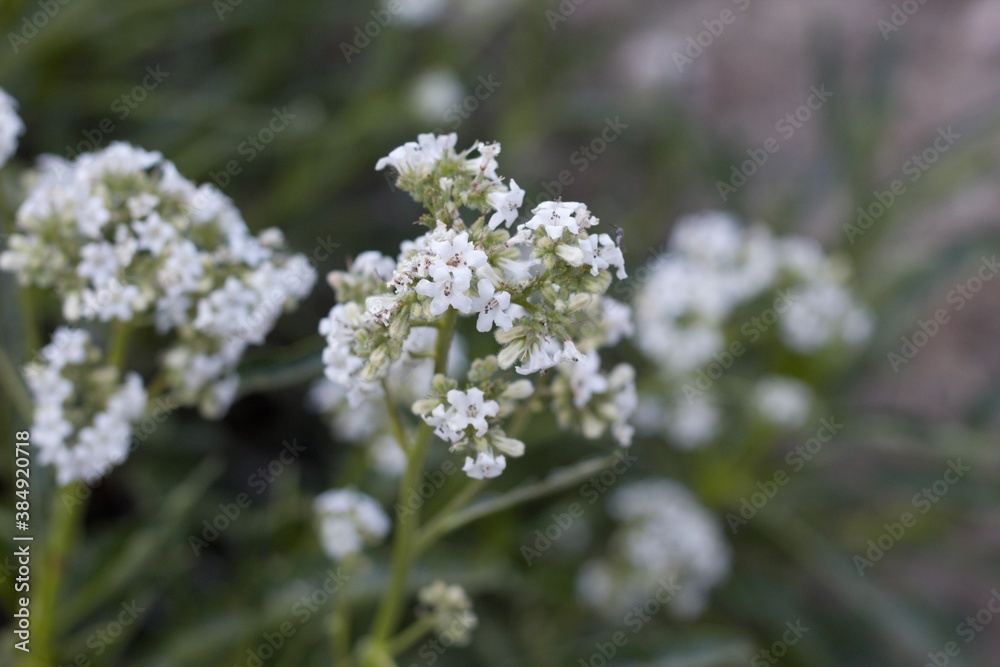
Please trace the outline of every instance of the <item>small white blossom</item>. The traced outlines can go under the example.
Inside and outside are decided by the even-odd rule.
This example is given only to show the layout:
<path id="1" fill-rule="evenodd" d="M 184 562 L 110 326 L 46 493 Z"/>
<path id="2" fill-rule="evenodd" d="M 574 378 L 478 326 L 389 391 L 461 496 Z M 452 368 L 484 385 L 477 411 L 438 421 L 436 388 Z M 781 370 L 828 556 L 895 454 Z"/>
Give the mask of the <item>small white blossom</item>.
<path id="1" fill-rule="evenodd" d="M 19 137 L 24 131 L 24 125 L 17 113 L 17 102 L 4 90 L 0 87 L 0 168 L 4 165 L 16 151 Z"/>
<path id="2" fill-rule="evenodd" d="M 544 229 L 550 239 L 559 239 L 565 230 L 574 235 L 580 233 L 580 225 L 577 215 L 587 210 L 585 206 L 576 202 L 549 201 L 541 203 L 532 211 L 533 217 L 524 225 L 529 229 L 536 232 L 540 226 Z"/>
<path id="3" fill-rule="evenodd" d="M 318 517 L 321 543 L 329 558 L 339 560 L 359 554 L 364 547 L 377 545 L 388 535 L 390 528 L 390 520 L 378 502 L 372 498 L 351 488 L 326 491 L 314 500 L 314 509 Z"/>
<path id="4" fill-rule="evenodd" d="M 512 327 L 512 319 L 507 311 L 510 306 L 511 296 L 507 291 L 496 292 L 495 288 L 491 281 L 483 279 L 478 284 L 479 298 L 474 305 L 474 309 L 480 312 L 477 322 L 477 330 L 481 332 L 489 332 L 495 325 L 506 331 Z"/>
<path id="5" fill-rule="evenodd" d="M 391 167 L 402 174 L 413 175 L 421 175 L 431 172 L 439 161 L 447 157 L 454 157 L 454 148 L 457 142 L 457 135 L 453 133 L 446 135 L 419 134 L 417 142 L 408 142 L 390 152 L 388 156 L 379 159 L 376 165 L 376 170 L 380 171 L 387 167 Z"/>
<path id="6" fill-rule="evenodd" d="M 472 479 L 490 479 L 500 476 L 506 467 L 506 459 L 504 455 L 495 456 L 488 452 L 479 452 L 475 460 L 467 456 L 462 470 Z"/>
<path id="7" fill-rule="evenodd" d="M 509 189 L 505 191 L 495 191 L 489 194 L 487 198 L 490 204 L 496 211 L 491 217 L 488 223 L 489 229 L 495 229 L 503 223 L 508 229 L 518 216 L 520 207 L 523 203 L 525 191 L 517 185 L 515 180 L 511 179 Z"/>

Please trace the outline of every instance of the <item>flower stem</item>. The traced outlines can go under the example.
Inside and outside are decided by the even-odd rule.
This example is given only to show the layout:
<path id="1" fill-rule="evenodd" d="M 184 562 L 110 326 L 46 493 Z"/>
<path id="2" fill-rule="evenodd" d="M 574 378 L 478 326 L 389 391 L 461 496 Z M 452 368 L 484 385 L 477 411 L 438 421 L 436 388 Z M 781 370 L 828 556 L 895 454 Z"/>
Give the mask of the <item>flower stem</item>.
<path id="1" fill-rule="evenodd" d="M 74 515 L 77 506 L 64 501 L 66 494 L 80 498 L 77 487 L 80 483 L 76 482 L 64 488 L 54 487 L 56 491 L 52 499 L 50 523 L 42 551 L 42 571 L 38 581 L 37 596 L 33 602 L 32 615 L 35 623 L 33 643 L 36 649 L 29 654 L 32 660 L 31 665 L 41 667 L 49 667 L 57 662 L 58 629 L 56 622 L 60 586 L 68 562 L 67 558 L 79 523 Z"/>
<path id="2" fill-rule="evenodd" d="M 418 641 L 433 628 L 433 623 L 424 618 L 419 618 L 409 626 L 401 631 L 389 641 L 389 651 L 391 655 L 396 656 L 405 651 Z"/>
<path id="3" fill-rule="evenodd" d="M 368 654 L 373 656 L 386 645 L 398 624 L 401 614 L 409 570 L 414 556 L 413 542 L 419 523 L 419 510 L 414 510 L 409 516 L 397 520 L 388 588 L 380 604 L 373 626 L 369 644 L 377 650 Z M 399 498 L 403 502 L 418 486 L 426 464 L 427 455 L 432 438 L 432 431 L 429 425 L 421 423 L 411 448 L 407 452 L 408 464 L 400 483 Z M 447 365 L 448 354 L 454 334 L 457 316 L 453 309 L 449 309 L 443 319 L 435 348 L 435 373 L 442 373 Z M 368 658 L 363 667 L 374 667 L 374 658 Z M 405 441 L 399 444 L 405 447 Z"/>
<path id="4" fill-rule="evenodd" d="M 122 371 L 125 363 L 129 337 L 131 332 L 131 326 L 125 322 L 117 321 L 114 326 L 112 334 L 108 345 L 107 358 L 108 364 Z"/>
<path id="5" fill-rule="evenodd" d="M 5 350 L 0 346 L 0 383 L 10 398 L 14 406 L 22 418 L 29 422 L 32 420 L 32 402 L 20 376 Z"/>
<path id="6" fill-rule="evenodd" d="M 351 653 L 350 630 L 351 621 L 350 612 L 350 597 L 346 586 L 339 591 L 335 600 L 333 613 L 331 617 L 331 629 L 335 660 L 335 664 L 339 667 L 353 667 Z"/>

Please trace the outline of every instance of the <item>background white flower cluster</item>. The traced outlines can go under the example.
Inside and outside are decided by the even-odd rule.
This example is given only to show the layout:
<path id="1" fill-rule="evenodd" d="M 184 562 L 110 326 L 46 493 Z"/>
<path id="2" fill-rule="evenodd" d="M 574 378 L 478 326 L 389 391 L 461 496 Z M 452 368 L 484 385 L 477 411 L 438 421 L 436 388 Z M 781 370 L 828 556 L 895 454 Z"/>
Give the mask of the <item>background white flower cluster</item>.
<path id="1" fill-rule="evenodd" d="M 826 256 L 817 241 L 799 236 L 778 237 L 762 225 L 746 227 L 729 213 L 711 212 L 681 218 L 671 233 L 667 253 L 651 261 L 647 279 L 636 292 L 634 304 L 638 329 L 637 346 L 657 366 L 663 385 L 657 392 L 667 397 L 667 410 L 660 395 L 640 411 L 639 425 L 651 432 L 663 431 L 677 447 L 694 448 L 713 440 L 724 426 L 725 386 L 755 399 L 744 403 L 755 406 L 760 419 L 784 427 L 797 428 L 807 417 L 813 402 L 812 390 L 804 381 L 781 374 L 789 359 L 821 364 L 830 359 L 840 360 L 868 340 L 873 326 L 871 314 L 857 300 L 849 286 L 850 266 L 840 258 Z M 769 359 L 771 364 L 753 369 L 758 380 L 744 380 L 749 386 L 735 387 L 741 358 L 752 346 L 759 352 L 747 357 Z"/>
<path id="2" fill-rule="evenodd" d="M 0 268 L 14 272 L 22 284 L 53 289 L 61 300 L 63 317 L 70 322 L 116 323 L 129 327 L 153 326 L 164 341 L 160 360 L 171 395 L 183 405 L 198 405 L 205 416 L 219 416 L 227 410 L 237 390 L 236 366 L 248 345 L 261 344 L 282 312 L 304 297 L 315 283 L 315 273 L 305 256 L 286 253 L 282 232 L 272 228 L 254 237 L 232 202 L 213 185 L 196 186 L 159 154 L 117 142 L 98 152 L 83 154 L 71 163 L 55 158 L 43 159 L 31 189 L 16 215 L 16 229 L 0 259 Z"/>

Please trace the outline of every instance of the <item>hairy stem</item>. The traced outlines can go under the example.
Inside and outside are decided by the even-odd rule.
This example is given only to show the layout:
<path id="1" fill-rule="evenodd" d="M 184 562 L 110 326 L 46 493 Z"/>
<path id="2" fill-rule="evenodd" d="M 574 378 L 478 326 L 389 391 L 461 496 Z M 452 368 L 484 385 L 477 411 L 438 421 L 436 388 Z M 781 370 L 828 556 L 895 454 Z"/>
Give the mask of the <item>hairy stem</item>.
<path id="1" fill-rule="evenodd" d="M 415 510 L 408 516 L 397 520 L 388 588 L 383 597 L 374 622 L 370 640 L 373 651 L 368 655 L 375 656 L 379 651 L 383 651 L 399 622 L 406 590 L 408 576 L 415 552 L 413 545 L 416 532 L 419 526 L 419 510 Z M 399 498 L 404 501 L 418 486 L 425 469 L 427 456 L 432 438 L 432 431 L 429 425 L 422 422 L 412 445 L 407 452 L 408 464 L 399 486 Z M 447 365 L 448 354 L 455 331 L 457 313 L 450 308 L 443 318 L 436 343 L 434 369 L 435 373 L 443 373 Z M 366 658 L 365 667 L 376 667 L 375 657 Z M 406 448 L 406 441 L 400 441 L 400 446 Z"/>
<path id="2" fill-rule="evenodd" d="M 31 666 L 49 667 L 57 662 L 58 654 L 57 646 L 59 629 L 56 624 L 60 586 L 66 569 L 68 556 L 79 523 L 75 514 L 76 507 L 64 501 L 64 491 L 78 498 L 77 487 L 80 483 L 76 482 L 56 492 L 53 497 L 48 529 L 42 551 L 41 570 L 37 586 L 37 597 L 33 600 L 32 615 L 34 622 L 33 650 L 28 654 Z"/>

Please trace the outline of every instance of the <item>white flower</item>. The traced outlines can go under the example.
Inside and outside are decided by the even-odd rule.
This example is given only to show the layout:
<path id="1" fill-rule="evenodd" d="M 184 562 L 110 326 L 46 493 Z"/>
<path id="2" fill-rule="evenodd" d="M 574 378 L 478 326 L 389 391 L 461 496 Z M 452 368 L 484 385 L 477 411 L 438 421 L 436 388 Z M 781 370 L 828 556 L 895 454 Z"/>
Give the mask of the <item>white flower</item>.
<path id="1" fill-rule="evenodd" d="M 238 332 L 240 327 L 247 325 L 251 312 L 259 299 L 259 294 L 236 277 L 230 276 L 226 280 L 222 288 L 211 293 L 205 298 L 198 302 L 197 315 L 193 324 L 196 329 L 223 336 Z"/>
<path id="2" fill-rule="evenodd" d="M 85 289 L 81 292 L 83 313 L 86 318 L 96 318 L 103 322 L 112 320 L 131 321 L 134 315 L 134 310 L 141 305 L 141 294 L 139 288 L 131 284 L 123 284 L 116 279 L 112 279 L 99 289 Z"/>
<path id="3" fill-rule="evenodd" d="M 379 503 L 371 497 L 351 488 L 326 491 L 314 500 L 314 508 L 319 520 L 320 537 L 323 548 L 329 557 L 338 560 L 358 554 L 364 546 L 373 546 L 378 544 L 388 535 L 390 528 L 390 521 Z"/>
<path id="4" fill-rule="evenodd" d="M 490 452 L 479 452 L 475 460 L 467 456 L 462 470 L 472 479 L 490 479 L 500 476 L 506 467 L 506 460 L 504 455 L 493 456 Z"/>
<path id="5" fill-rule="evenodd" d="M 78 276 L 89 279 L 94 286 L 107 284 L 122 267 L 114 244 L 103 242 L 90 243 L 82 247 L 80 251 L 81 260 L 76 269 Z"/>
<path id="6" fill-rule="evenodd" d="M 608 390 L 608 381 L 600 372 L 601 359 L 594 353 L 585 357 L 581 363 L 572 364 L 569 379 L 570 387 L 572 392 L 574 404 L 579 410 L 588 404 L 594 394 L 601 394 Z"/>
<path id="7" fill-rule="evenodd" d="M 492 282 L 484 279 L 479 281 L 478 285 L 479 297 L 473 308 L 480 311 L 477 323 L 477 330 L 481 332 L 489 332 L 495 325 L 506 331 L 513 325 L 511 316 L 506 312 L 510 305 L 511 296 L 507 291 L 496 292 Z"/>
<path id="8" fill-rule="evenodd" d="M 432 171 L 438 162 L 447 157 L 455 157 L 454 148 L 457 142 L 457 135 L 453 133 L 446 135 L 420 134 L 417 142 L 408 142 L 390 152 L 388 156 L 379 159 L 376 165 L 376 170 L 381 171 L 387 166 L 391 167 L 401 174 L 418 176 L 427 174 Z"/>
<path id="9" fill-rule="evenodd" d="M 418 614 L 431 620 L 435 631 L 443 637 L 448 636 L 448 644 L 466 645 L 471 638 L 471 631 L 478 625 L 478 619 L 472 611 L 472 602 L 462 587 L 457 585 L 448 585 L 439 580 L 420 590 L 418 594 L 419 605 Z"/>
<path id="10" fill-rule="evenodd" d="M 613 267 L 617 269 L 616 276 L 619 280 L 627 278 L 627 274 L 624 268 L 624 260 L 621 250 L 608 234 L 598 234 L 580 240 L 579 247 L 582 252 L 582 263 L 591 266 L 591 274 L 597 276 L 600 270 Z"/>
<path id="11" fill-rule="evenodd" d="M 464 314 L 470 313 L 473 308 L 473 300 L 467 293 L 471 286 L 472 270 L 486 264 L 487 258 L 484 252 L 475 248 L 468 242 L 468 232 L 462 232 L 450 240 L 434 241 L 429 244 L 436 257 L 429 270 L 430 280 L 424 279 L 417 283 L 415 290 L 420 295 L 431 298 L 430 310 L 432 315 L 437 316 L 445 312 L 449 306 Z"/>
<path id="12" fill-rule="evenodd" d="M 126 205 L 133 220 L 139 220 L 144 218 L 155 211 L 161 200 L 158 196 L 151 193 L 140 193 L 140 194 L 127 198 Z"/>
<path id="13" fill-rule="evenodd" d="M 17 113 L 17 102 L 4 90 L 0 88 L 0 167 L 2 167 L 16 151 L 18 142 L 18 136 L 24 132 L 24 125 Z"/>
<path id="14" fill-rule="evenodd" d="M 554 202 L 550 201 L 541 203 L 532 211 L 533 216 L 524 226 L 535 232 L 542 226 L 550 239 L 559 239 L 567 229 L 573 235 L 580 233 L 580 223 L 577 217 L 578 213 L 582 216 L 586 209 L 585 205 L 575 202 Z"/>
<path id="15" fill-rule="evenodd" d="M 809 387 L 799 380 L 778 376 L 773 376 L 759 380 L 753 392 L 754 404 L 761 416 L 774 424 L 788 428 L 796 428 L 802 425 L 808 416 L 812 396 Z"/>
<path id="16" fill-rule="evenodd" d="M 138 237 L 138 248 L 147 250 L 154 256 L 161 256 L 166 245 L 176 236 L 176 229 L 171 225 L 163 220 L 157 213 L 153 212 L 144 220 L 139 220 L 133 223 L 132 227 Z"/>
<path id="17" fill-rule="evenodd" d="M 517 218 L 526 192 L 517 185 L 515 180 L 511 179 L 509 190 L 491 192 L 487 197 L 488 202 L 496 211 L 491 217 L 488 223 L 489 229 L 495 229 L 503 224 L 508 228 Z"/>
<path id="18" fill-rule="evenodd" d="M 477 436 L 483 436 L 489 428 L 487 418 L 494 417 L 499 413 L 499 404 L 493 400 L 485 400 L 484 392 L 478 388 L 471 388 L 465 392 L 455 389 L 447 392 L 448 405 L 440 404 L 428 415 L 423 416 L 424 421 L 434 428 L 438 437 L 456 444 L 464 443 L 467 437 L 467 429 L 471 426 Z"/>
<path id="19" fill-rule="evenodd" d="M 625 486 L 614 493 L 608 503 L 608 514 L 621 525 L 608 541 L 611 547 L 605 559 L 587 563 L 581 570 L 577 588 L 584 601 L 609 617 L 616 617 L 649 596 L 650 592 L 671 583 L 671 589 L 662 591 L 670 597 L 667 603 L 674 614 L 682 618 L 695 618 L 706 606 L 709 591 L 726 575 L 730 566 L 730 550 L 716 518 L 700 504 L 692 494 L 679 484 L 664 479 L 650 479 Z"/>

